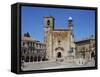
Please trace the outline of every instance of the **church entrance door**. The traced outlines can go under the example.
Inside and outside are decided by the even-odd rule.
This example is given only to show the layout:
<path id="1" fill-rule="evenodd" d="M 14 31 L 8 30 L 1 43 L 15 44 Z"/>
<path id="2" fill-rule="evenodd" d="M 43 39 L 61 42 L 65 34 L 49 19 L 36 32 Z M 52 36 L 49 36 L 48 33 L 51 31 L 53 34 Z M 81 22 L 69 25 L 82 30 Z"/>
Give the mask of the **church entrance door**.
<path id="1" fill-rule="evenodd" d="M 63 49 L 60 47 L 59 47 L 55 49 L 56 51 L 56 61 L 61 62 L 63 61 Z"/>
<path id="2" fill-rule="evenodd" d="M 61 58 L 61 52 L 58 52 L 57 54 L 57 58 Z"/>

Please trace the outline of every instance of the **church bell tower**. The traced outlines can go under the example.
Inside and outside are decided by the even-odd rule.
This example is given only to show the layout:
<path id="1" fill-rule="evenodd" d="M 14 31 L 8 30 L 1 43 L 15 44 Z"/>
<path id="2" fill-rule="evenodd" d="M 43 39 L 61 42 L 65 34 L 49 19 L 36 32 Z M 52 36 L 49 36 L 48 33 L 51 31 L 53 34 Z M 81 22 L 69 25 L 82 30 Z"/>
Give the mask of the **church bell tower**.
<path id="1" fill-rule="evenodd" d="M 52 41 L 53 36 L 52 38 L 52 32 L 54 28 L 54 18 L 51 16 L 48 16 L 44 17 L 44 42 L 46 45 L 47 51 L 46 49 L 47 53 L 47 57 L 49 61 L 50 60 L 52 59 L 52 56 L 53 52 L 52 54 L 53 49 L 52 45 L 53 39 Z"/>
<path id="2" fill-rule="evenodd" d="M 49 17 L 44 17 L 44 24 L 45 28 L 52 28 L 53 30 L 54 26 L 54 18 L 51 16 L 47 16 Z"/>

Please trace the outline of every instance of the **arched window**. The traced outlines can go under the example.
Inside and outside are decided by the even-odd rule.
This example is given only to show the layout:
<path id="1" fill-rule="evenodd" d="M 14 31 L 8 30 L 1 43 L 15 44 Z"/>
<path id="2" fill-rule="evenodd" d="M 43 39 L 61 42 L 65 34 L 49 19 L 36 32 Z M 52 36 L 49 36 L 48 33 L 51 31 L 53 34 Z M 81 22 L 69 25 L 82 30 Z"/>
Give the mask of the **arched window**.
<path id="1" fill-rule="evenodd" d="M 24 55 L 26 53 L 26 49 L 24 49 Z"/>
<path id="2" fill-rule="evenodd" d="M 50 25 L 50 20 L 47 20 L 47 25 Z"/>
<path id="3" fill-rule="evenodd" d="M 60 39 L 58 42 L 59 46 L 61 43 Z"/>

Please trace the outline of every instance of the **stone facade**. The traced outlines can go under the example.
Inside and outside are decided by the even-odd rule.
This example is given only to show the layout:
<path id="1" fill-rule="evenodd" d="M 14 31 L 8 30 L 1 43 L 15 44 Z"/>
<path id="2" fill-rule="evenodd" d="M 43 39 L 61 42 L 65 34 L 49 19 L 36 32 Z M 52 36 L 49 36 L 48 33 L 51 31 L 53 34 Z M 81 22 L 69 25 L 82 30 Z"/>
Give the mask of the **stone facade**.
<path id="1" fill-rule="evenodd" d="M 30 66 L 29 67 L 30 70 L 32 66 L 33 67 L 36 68 L 37 67 L 37 69 L 39 64 L 41 69 L 41 65 L 40 64 L 43 64 L 43 67 L 51 66 L 56 67 L 57 63 L 58 64 L 64 65 L 64 68 L 73 66 L 76 65 L 74 66 L 82 65 L 86 65 L 86 64 L 90 66 L 93 65 L 94 67 L 95 63 L 95 37 L 91 36 L 91 37 L 87 39 L 83 39 L 79 41 L 75 41 L 74 39 L 73 28 L 73 22 L 72 17 L 69 17 L 68 20 L 68 29 L 66 26 L 66 29 L 56 29 L 54 28 L 55 24 L 54 25 L 55 19 L 53 17 L 49 16 L 50 17 L 44 17 L 44 41 L 42 44 L 40 41 L 36 40 L 29 35 L 29 33 L 25 33 L 23 37 L 21 39 L 21 60 L 22 64 L 21 62 L 22 69 L 25 68 L 27 69 L 26 66 Z M 72 64 L 69 66 L 67 66 L 67 64 Z M 36 65 L 36 67 L 35 67 L 34 65 Z M 33 66 L 33 62 L 34 64 Z"/>
<path id="2" fill-rule="evenodd" d="M 89 37 L 89 38 L 78 41 L 76 41 L 76 58 L 80 58 L 80 57 L 84 58 L 88 60 L 90 60 L 95 57 L 95 38 L 93 36 Z"/>
<path id="3" fill-rule="evenodd" d="M 68 28 L 64 29 L 54 29 L 54 23 L 55 19 L 53 17 L 49 16 L 50 17 L 44 17 L 44 35 L 45 33 L 44 38 L 44 42 L 46 45 L 47 51 L 47 55 L 46 56 L 49 60 L 50 61 L 60 61 L 58 60 L 63 61 L 69 59 L 70 57 L 74 58 L 75 56 L 75 45 L 74 41 L 73 26 L 73 21 L 71 17 L 69 17 L 68 22 Z"/>
<path id="4" fill-rule="evenodd" d="M 36 62 L 45 61 L 46 59 L 46 45 L 45 44 L 40 42 L 36 40 L 31 37 L 23 36 L 21 40 L 21 61 L 28 62 Z"/>

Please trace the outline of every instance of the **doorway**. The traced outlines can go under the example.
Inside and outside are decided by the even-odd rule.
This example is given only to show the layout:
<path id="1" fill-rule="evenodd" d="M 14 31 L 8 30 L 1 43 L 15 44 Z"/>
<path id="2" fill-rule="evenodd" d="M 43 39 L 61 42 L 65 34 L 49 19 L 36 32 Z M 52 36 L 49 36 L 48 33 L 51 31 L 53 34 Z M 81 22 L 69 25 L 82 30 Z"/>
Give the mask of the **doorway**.
<path id="1" fill-rule="evenodd" d="M 61 52 L 58 52 L 57 54 L 57 58 L 61 58 Z"/>

